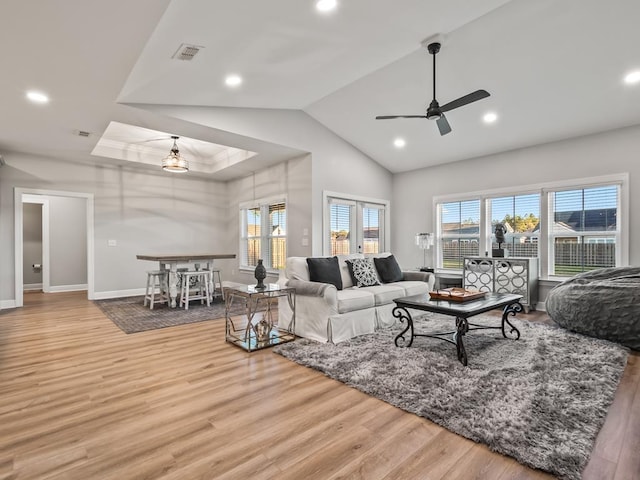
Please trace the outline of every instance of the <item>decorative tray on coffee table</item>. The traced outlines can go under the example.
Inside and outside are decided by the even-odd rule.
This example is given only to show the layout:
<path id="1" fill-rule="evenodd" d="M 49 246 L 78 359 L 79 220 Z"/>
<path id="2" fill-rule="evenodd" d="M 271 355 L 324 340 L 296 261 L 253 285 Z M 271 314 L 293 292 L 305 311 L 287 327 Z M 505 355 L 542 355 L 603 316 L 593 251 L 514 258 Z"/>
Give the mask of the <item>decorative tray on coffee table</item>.
<path id="1" fill-rule="evenodd" d="M 452 287 L 429 292 L 430 298 L 436 300 L 445 300 L 457 302 L 463 302 L 484 297 L 486 292 L 482 292 L 475 290 L 469 290 L 458 287 Z"/>

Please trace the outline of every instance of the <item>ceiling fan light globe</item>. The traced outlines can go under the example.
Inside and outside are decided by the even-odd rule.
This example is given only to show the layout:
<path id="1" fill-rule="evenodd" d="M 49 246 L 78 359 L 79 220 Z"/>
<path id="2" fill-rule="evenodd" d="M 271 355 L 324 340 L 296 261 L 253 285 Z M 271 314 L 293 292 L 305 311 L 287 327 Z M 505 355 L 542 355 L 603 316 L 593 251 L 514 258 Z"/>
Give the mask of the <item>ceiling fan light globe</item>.
<path id="1" fill-rule="evenodd" d="M 430 120 L 439 120 L 442 116 L 441 112 L 437 111 L 428 111 L 426 117 Z"/>

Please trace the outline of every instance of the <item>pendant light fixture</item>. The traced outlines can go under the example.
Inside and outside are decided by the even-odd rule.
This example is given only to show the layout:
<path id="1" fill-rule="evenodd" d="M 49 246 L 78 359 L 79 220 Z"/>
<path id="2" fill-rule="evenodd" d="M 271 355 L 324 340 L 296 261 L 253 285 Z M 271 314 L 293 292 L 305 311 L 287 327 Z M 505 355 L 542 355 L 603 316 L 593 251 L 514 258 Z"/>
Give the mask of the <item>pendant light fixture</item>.
<path id="1" fill-rule="evenodd" d="M 162 168 L 163 170 L 175 173 L 180 173 L 187 172 L 189 169 L 187 160 L 181 157 L 177 146 L 177 142 L 178 136 L 170 136 L 174 140 L 173 145 L 168 156 L 162 160 Z"/>

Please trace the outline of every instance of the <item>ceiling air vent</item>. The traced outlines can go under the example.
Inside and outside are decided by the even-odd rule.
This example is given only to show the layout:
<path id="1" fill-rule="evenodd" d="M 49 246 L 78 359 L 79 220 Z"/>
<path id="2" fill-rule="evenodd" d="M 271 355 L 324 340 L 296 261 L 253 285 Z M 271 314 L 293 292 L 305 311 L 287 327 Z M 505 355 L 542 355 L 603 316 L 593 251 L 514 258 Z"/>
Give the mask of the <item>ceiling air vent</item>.
<path id="1" fill-rule="evenodd" d="M 88 137 L 90 136 L 90 132 L 86 131 L 78 130 L 77 135 L 83 137 Z"/>
<path id="2" fill-rule="evenodd" d="M 171 58 L 189 61 L 193 59 L 196 54 L 204 47 L 195 45 L 186 44 L 182 44 Z"/>

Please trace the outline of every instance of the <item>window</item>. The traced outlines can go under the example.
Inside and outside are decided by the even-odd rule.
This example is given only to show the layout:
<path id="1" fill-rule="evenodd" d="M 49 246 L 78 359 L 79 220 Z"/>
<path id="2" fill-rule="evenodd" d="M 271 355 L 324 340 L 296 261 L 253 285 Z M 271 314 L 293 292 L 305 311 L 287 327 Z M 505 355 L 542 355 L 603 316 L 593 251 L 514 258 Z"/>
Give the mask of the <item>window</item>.
<path id="1" fill-rule="evenodd" d="M 628 265 L 628 174 L 615 174 L 606 176 L 521 187 L 516 192 L 503 189 L 455 196 L 435 197 L 437 239 L 436 266 L 441 269 L 460 270 L 464 256 L 491 255 L 492 248 L 498 248 L 494 234 L 496 223 L 503 223 L 507 229 L 502 247 L 507 249 L 511 257 L 539 257 L 540 274 L 543 279 L 551 276 L 570 277 L 577 273 L 600 268 Z"/>
<path id="2" fill-rule="evenodd" d="M 361 206 L 362 220 L 362 253 L 369 254 L 381 253 L 384 249 L 382 248 L 383 242 L 381 235 L 381 227 L 384 223 L 384 214 L 385 210 L 383 206 L 365 204 Z"/>
<path id="3" fill-rule="evenodd" d="M 618 220 L 619 186 L 610 185 L 588 188 L 549 192 L 550 269 L 552 274 L 560 276 L 571 276 L 577 273 L 600 268 L 616 266 L 616 250 L 619 235 Z"/>
<path id="4" fill-rule="evenodd" d="M 480 199 L 451 202 L 439 204 L 439 248 L 440 256 L 438 264 L 441 268 L 450 269 L 461 269 L 463 264 L 463 258 L 467 256 L 479 256 L 480 226 Z"/>
<path id="5" fill-rule="evenodd" d="M 330 255 L 348 254 L 354 251 L 354 244 L 352 247 L 352 239 L 355 240 L 352 235 L 354 219 L 355 202 L 350 202 L 331 198 L 329 207 L 330 221 Z"/>
<path id="6" fill-rule="evenodd" d="M 259 259 L 263 259 L 263 263 L 268 270 L 284 269 L 286 258 L 286 201 L 280 200 L 271 202 L 267 201 L 259 202 L 241 208 L 240 237 L 241 267 L 254 267 Z"/>
<path id="7" fill-rule="evenodd" d="M 534 194 L 508 196 L 489 199 L 491 226 L 487 233 L 490 235 L 488 241 L 493 249 L 498 247 L 493 234 L 496 224 L 501 223 L 506 226 L 505 242 L 501 245 L 508 250 L 511 257 L 538 257 L 538 249 L 540 229 L 540 193 L 532 193 Z"/>
<path id="8" fill-rule="evenodd" d="M 327 197 L 326 201 L 327 209 L 327 222 L 329 226 L 327 234 L 329 242 L 326 254 L 331 255 L 358 253 L 379 253 L 384 251 L 386 205 L 372 202 L 335 197 Z"/>

